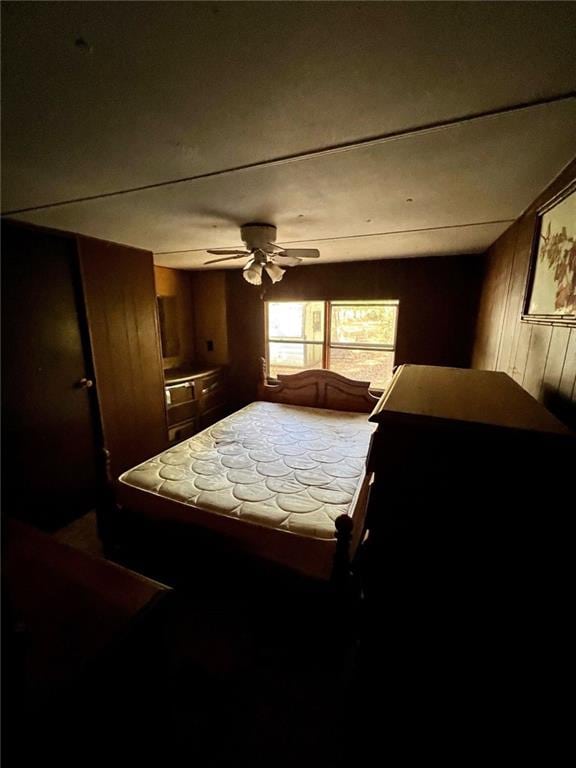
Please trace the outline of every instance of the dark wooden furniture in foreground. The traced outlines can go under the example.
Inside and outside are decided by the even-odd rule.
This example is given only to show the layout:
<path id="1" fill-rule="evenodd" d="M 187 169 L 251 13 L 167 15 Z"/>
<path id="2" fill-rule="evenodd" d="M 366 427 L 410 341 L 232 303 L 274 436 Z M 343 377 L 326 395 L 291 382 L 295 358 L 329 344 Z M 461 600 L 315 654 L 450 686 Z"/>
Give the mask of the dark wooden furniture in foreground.
<path id="1" fill-rule="evenodd" d="M 170 590 L 165 586 L 108 561 L 91 556 L 57 541 L 50 536 L 16 520 L 7 522 L 4 533 L 3 588 L 5 614 L 4 637 L 13 656 L 10 661 L 18 689 L 26 689 L 31 696 L 51 685 L 61 685 L 77 678 L 89 664 L 95 661 L 105 652 Z"/>
<path id="2" fill-rule="evenodd" d="M 170 703 L 170 657 L 163 642 L 167 618 L 172 614 L 177 595 L 162 585 L 103 559 L 92 557 L 16 520 L 4 527 L 2 658 L 3 662 L 3 755 L 13 755 L 24 764 L 55 763 L 62 767 L 77 765 L 80 756 L 89 753 L 91 758 L 105 764 L 112 755 L 133 754 L 140 741 L 147 752 L 160 720 L 159 708 Z"/>
<path id="3" fill-rule="evenodd" d="M 368 466 L 374 474 L 367 519 L 368 533 L 356 564 L 362 583 L 361 700 L 371 701 L 384 683 L 391 702 L 391 722 L 399 723 L 398 712 L 405 712 L 422 724 L 449 722 L 452 730 L 465 732 L 473 720 L 492 730 L 494 721 L 507 722 L 512 713 L 537 728 L 546 720 L 549 705 L 562 699 L 554 683 L 563 680 L 571 660 L 565 624 L 572 598 L 570 567 L 573 557 L 573 480 L 576 467 L 575 438 L 566 427 L 504 373 L 403 364 L 370 418 L 377 423 Z"/>
<path id="4" fill-rule="evenodd" d="M 369 469 L 375 473 L 369 527 L 376 529 L 391 522 L 404 527 L 412 522 L 435 527 L 444 522 L 460 527 L 501 525 L 513 517 L 526 522 L 533 513 L 547 518 L 566 479 L 562 471 L 573 457 L 574 434 L 505 373 L 430 366 L 402 365 L 397 369 L 391 384 L 369 419 L 378 424 L 369 460 Z M 516 469 L 526 478 L 522 491 L 508 481 Z"/>
<path id="5" fill-rule="evenodd" d="M 196 365 L 182 367 L 164 370 L 164 384 L 168 430 L 168 440 L 170 444 L 178 443 L 222 418 L 225 414 L 227 395 L 225 370 L 222 366 L 212 367 Z"/>
<path id="6" fill-rule="evenodd" d="M 530 573 L 545 552 L 533 553 L 532 548 L 565 530 L 571 506 L 568 479 L 576 468 L 575 435 L 505 373 L 430 366 L 402 365 L 369 419 L 378 424 L 367 465 L 373 476 L 367 523 L 370 544 L 376 551 L 390 549 L 401 570 L 412 560 L 414 574 L 428 568 L 431 576 L 450 573 L 449 590 L 465 575 L 495 584 L 518 568 L 525 568 L 524 558 L 533 559 Z M 423 552 L 402 553 L 401 541 L 413 549 L 420 542 Z M 516 478 L 525 478 L 520 489 Z M 371 562 L 381 562 L 378 555 Z"/>

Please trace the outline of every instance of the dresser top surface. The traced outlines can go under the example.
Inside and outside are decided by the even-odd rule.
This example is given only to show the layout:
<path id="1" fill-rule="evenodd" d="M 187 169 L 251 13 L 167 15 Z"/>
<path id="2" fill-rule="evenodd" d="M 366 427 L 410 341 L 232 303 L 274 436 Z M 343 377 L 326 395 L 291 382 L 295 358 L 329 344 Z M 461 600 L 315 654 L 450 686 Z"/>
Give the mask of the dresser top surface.
<path id="1" fill-rule="evenodd" d="M 217 373 L 222 370 L 221 366 L 195 365 L 190 365 L 164 370 L 164 376 L 165 384 L 169 385 L 181 382 L 192 380 L 200 377 Z"/>
<path id="2" fill-rule="evenodd" d="M 389 388 L 383 395 L 370 417 L 371 421 L 381 423 L 389 419 L 405 418 L 411 420 L 418 419 L 466 422 L 503 428 L 569 435 L 570 431 L 542 405 L 506 374 L 498 372 L 434 366 L 402 365 L 397 371 Z"/>

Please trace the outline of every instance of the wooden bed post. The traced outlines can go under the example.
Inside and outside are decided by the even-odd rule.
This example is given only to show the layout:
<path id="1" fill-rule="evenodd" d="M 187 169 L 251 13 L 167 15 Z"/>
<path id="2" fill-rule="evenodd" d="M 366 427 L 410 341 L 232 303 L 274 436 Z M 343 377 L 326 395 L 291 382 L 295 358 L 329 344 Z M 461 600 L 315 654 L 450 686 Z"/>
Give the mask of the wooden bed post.
<path id="1" fill-rule="evenodd" d="M 111 510 L 114 506 L 114 500 L 113 485 L 111 471 L 111 459 L 110 452 L 104 447 L 102 451 L 104 468 L 105 480 L 96 505 L 96 517 L 97 531 L 104 550 L 106 552 L 110 542 Z"/>
<path id="2" fill-rule="evenodd" d="M 266 395 L 266 389 L 268 384 L 267 379 L 267 362 L 266 358 L 262 357 L 260 359 L 260 371 L 258 379 L 257 390 L 257 398 L 260 400 L 264 400 L 268 399 Z"/>
<path id="3" fill-rule="evenodd" d="M 118 534 L 120 505 L 116 501 L 115 487 L 111 467 L 111 456 L 109 451 L 105 447 L 103 451 L 105 466 L 106 481 L 98 503 L 96 509 L 96 518 L 98 535 L 100 539 L 105 557 L 112 559 L 118 554 L 119 548 L 119 538 Z"/>
<path id="4" fill-rule="evenodd" d="M 352 536 L 353 526 L 353 522 L 350 516 L 346 514 L 342 514 L 335 520 L 336 536 L 336 551 L 331 579 L 332 583 L 338 591 L 347 592 L 350 585 L 351 576 L 350 565 L 350 547 Z"/>

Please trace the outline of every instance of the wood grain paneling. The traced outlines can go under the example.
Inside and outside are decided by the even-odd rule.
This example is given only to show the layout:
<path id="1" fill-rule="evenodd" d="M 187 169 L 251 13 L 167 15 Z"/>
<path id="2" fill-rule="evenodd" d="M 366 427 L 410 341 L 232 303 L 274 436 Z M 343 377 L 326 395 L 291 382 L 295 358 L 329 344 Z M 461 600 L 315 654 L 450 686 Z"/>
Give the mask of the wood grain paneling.
<path id="1" fill-rule="evenodd" d="M 483 286 L 474 344 L 473 367 L 506 372 L 570 426 L 576 429 L 576 409 L 574 402 L 576 375 L 576 329 L 550 323 L 546 324 L 522 321 L 521 317 L 529 268 L 531 249 L 538 208 L 576 178 L 576 161 L 573 161 L 491 248 L 487 256 L 487 267 Z"/>
<path id="2" fill-rule="evenodd" d="M 509 230 L 499 240 L 490 256 L 489 268 L 484 282 L 488 289 L 483 291 L 479 309 L 479 315 L 484 318 L 485 323 L 490 332 L 485 334 L 482 340 L 484 344 L 481 353 L 486 368 L 492 367 L 498 358 L 501 335 L 500 331 L 505 320 L 506 298 L 509 292 L 513 265 L 513 257 L 516 232 Z"/>
<path id="3" fill-rule="evenodd" d="M 164 403 L 162 362 L 156 308 L 153 262 L 151 253 L 86 237 L 78 237 L 78 246 L 94 361 L 97 392 L 101 411 L 105 445 L 110 454 L 111 473 L 115 478 L 124 470 L 159 452 L 166 447 L 167 433 Z"/>
<path id="4" fill-rule="evenodd" d="M 523 384 L 525 370 L 528 358 L 528 354 L 530 347 L 533 325 L 521 324 L 519 331 L 518 343 L 516 347 L 513 365 L 510 371 L 512 378 L 520 384 Z M 497 369 L 496 365 L 491 369 Z"/>
<path id="5" fill-rule="evenodd" d="M 559 386 L 559 394 L 566 399 L 571 398 L 574 402 L 576 389 L 576 329 L 571 329 L 561 378 Z"/>
<path id="6" fill-rule="evenodd" d="M 225 365 L 229 362 L 227 320 L 226 281 L 226 273 L 219 270 L 215 271 L 197 272 L 191 274 L 196 347 L 196 361 L 209 365 Z"/>
<path id="7" fill-rule="evenodd" d="M 513 366 L 515 352 L 520 330 L 518 319 L 522 314 L 526 282 L 527 282 L 533 233 L 533 222 L 528 218 L 520 221 L 518 226 L 512 228 L 514 248 L 511 261 L 512 268 L 510 278 L 510 286 L 506 301 L 504 323 L 500 335 L 498 362 L 503 366 Z"/>
<path id="8" fill-rule="evenodd" d="M 543 379 L 551 340 L 552 326 L 546 325 L 534 325 L 532 329 L 522 385 L 533 397 L 539 398 Z"/>
<path id="9" fill-rule="evenodd" d="M 571 330 L 567 327 L 557 326 L 552 328 L 551 340 L 548 352 L 544 374 L 542 381 L 542 389 L 541 396 L 543 397 L 546 391 L 559 391 L 560 383 L 564 371 L 564 367 Z"/>

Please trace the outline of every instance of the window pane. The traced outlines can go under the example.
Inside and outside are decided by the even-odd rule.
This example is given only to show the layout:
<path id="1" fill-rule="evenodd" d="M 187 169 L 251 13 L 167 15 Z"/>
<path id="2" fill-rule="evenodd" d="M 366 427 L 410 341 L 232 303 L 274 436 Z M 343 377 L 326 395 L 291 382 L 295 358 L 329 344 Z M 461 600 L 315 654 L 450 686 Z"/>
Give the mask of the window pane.
<path id="1" fill-rule="evenodd" d="M 277 338 L 324 342 L 324 302 L 268 302 L 268 338 Z"/>
<path id="2" fill-rule="evenodd" d="M 269 376 L 276 377 L 279 373 L 292 374 L 304 370 L 315 368 L 322 368 L 322 351 L 323 345 L 319 344 L 305 344 L 291 343 L 269 342 Z"/>
<path id="3" fill-rule="evenodd" d="M 390 351 L 362 350 L 341 348 L 330 348 L 330 369 L 354 380 L 369 381 L 373 388 L 385 388 L 389 383 L 392 376 L 392 371 L 394 363 L 394 352 Z"/>
<path id="4" fill-rule="evenodd" d="M 331 307 L 331 343 L 364 344 L 395 345 L 397 305 L 391 304 L 382 304 L 378 305 L 360 302 L 355 304 L 349 303 L 344 304 L 333 303 Z"/>

